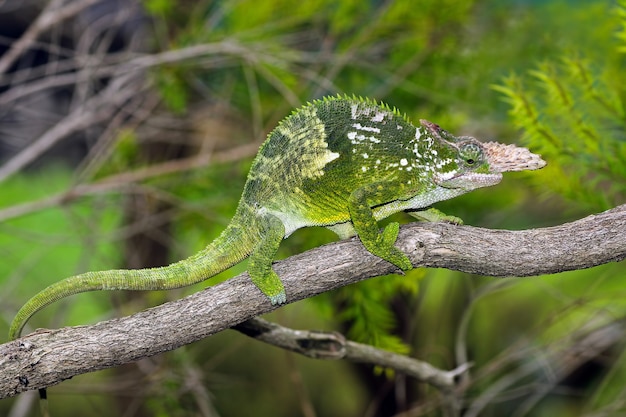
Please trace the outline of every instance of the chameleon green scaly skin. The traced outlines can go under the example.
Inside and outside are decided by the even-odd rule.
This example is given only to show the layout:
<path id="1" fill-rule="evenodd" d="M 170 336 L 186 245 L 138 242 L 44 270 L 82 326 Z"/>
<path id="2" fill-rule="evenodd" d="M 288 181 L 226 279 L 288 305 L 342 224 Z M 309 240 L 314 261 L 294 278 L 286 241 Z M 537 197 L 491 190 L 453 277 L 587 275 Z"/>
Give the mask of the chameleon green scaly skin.
<path id="1" fill-rule="evenodd" d="M 418 210 L 478 188 L 495 185 L 502 179 L 502 172 L 539 169 L 546 164 L 540 157 L 523 148 L 491 142 L 482 143 L 471 137 L 456 137 L 430 122 L 422 120 L 417 127 L 396 110 L 370 100 L 345 97 L 330 97 L 309 103 L 286 118 L 271 132 L 254 160 L 236 213 L 225 231 L 202 251 L 185 260 L 161 268 L 91 272 L 71 277 L 50 286 L 29 300 L 17 314 L 10 328 L 10 339 L 18 337 L 26 321 L 41 308 L 64 297 L 85 291 L 122 289 L 133 290 L 171 289 L 200 282 L 249 257 L 249 274 L 254 284 L 275 304 L 286 303 L 286 294 L 280 279 L 272 268 L 272 262 L 281 240 L 301 227 L 326 226 L 343 238 L 357 234 L 367 250 L 404 270 L 413 268 L 408 257 L 394 246 L 398 233 L 398 223 L 391 223 L 380 233 L 377 221 L 402 210 Z M 421 211 L 416 216 L 432 220 L 456 220 L 431 211 Z"/>

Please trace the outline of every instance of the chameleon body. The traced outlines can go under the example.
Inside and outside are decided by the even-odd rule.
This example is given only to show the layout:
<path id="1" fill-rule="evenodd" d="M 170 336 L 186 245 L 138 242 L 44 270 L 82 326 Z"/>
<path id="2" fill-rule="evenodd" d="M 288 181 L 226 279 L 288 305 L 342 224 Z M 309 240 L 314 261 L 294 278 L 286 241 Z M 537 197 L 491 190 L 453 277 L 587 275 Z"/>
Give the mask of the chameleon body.
<path id="1" fill-rule="evenodd" d="M 439 201 L 449 199 L 475 189 L 497 184 L 502 179 L 502 172 L 538 169 L 546 164 L 540 157 L 523 148 L 491 142 L 482 143 L 471 137 L 455 137 L 435 124 L 422 120 L 417 127 L 396 110 L 367 99 L 343 97 L 329 97 L 309 103 L 286 118 L 269 134 L 253 162 L 235 215 L 223 233 L 203 250 L 189 258 L 162 268 L 90 272 L 68 278 L 48 287 L 29 300 L 17 314 L 10 328 L 10 339 L 18 337 L 26 321 L 41 308 L 66 296 L 91 290 L 161 290 L 186 286 L 205 280 L 249 257 L 248 272 L 254 284 L 276 305 L 286 302 L 285 290 L 271 263 L 281 241 L 300 227 L 326 226 L 342 238 L 357 235 L 367 250 L 404 270 L 412 269 L 412 265 L 407 256 L 394 246 L 400 226 L 393 222 L 379 232 L 377 221 L 399 211 L 424 209 Z M 431 220 L 441 218 L 429 211 L 416 214 Z"/>

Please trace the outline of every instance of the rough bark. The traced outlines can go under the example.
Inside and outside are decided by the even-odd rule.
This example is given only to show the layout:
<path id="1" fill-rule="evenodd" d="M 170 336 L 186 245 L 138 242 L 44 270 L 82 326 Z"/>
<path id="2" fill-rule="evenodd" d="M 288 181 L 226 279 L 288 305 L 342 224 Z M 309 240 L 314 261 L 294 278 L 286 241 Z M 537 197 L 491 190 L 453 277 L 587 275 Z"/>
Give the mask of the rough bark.
<path id="1" fill-rule="evenodd" d="M 77 375 L 115 366 L 174 349 L 226 329 L 274 309 L 249 280 L 245 273 L 237 277 L 184 298 L 125 317 L 86 326 L 40 331 L 0 346 L 0 399 L 25 391 L 50 386 Z M 414 223 L 402 227 L 397 245 L 406 252 L 416 267 L 438 267 L 491 276 L 533 276 L 586 268 L 626 258 L 626 204 L 609 211 L 560 226 L 519 231 L 494 230 L 440 223 Z M 397 272 L 395 267 L 368 253 L 356 238 L 320 247 L 277 263 L 275 269 L 284 281 L 289 303 L 372 277 Z"/>

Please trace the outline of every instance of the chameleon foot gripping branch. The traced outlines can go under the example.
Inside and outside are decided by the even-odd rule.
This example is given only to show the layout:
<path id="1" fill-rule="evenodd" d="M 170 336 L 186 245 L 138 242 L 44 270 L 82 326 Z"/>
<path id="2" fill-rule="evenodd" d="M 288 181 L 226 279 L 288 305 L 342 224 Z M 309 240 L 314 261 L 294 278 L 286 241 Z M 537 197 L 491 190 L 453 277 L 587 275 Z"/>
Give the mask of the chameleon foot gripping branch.
<path id="1" fill-rule="evenodd" d="M 398 223 L 390 223 L 381 234 L 377 222 L 400 210 L 424 210 L 436 202 L 455 197 L 475 189 L 495 185 L 501 181 L 503 172 L 540 169 L 546 163 L 527 149 L 493 142 L 484 143 L 467 136 L 456 137 L 432 123 L 422 119 L 417 127 L 396 110 L 372 100 L 339 96 L 314 101 L 295 111 L 281 122 L 268 136 L 254 160 L 235 215 L 223 233 L 203 250 L 189 258 L 161 268 L 91 272 L 67 278 L 50 286 L 34 296 L 19 310 L 10 327 L 10 339 L 17 338 L 30 317 L 48 304 L 76 293 L 98 290 L 157 290 L 178 288 L 203 281 L 250 256 L 249 272 L 253 282 L 272 304 L 283 304 L 287 299 L 283 285 L 271 266 L 281 240 L 300 228 L 311 226 L 326 226 L 341 238 L 358 235 L 367 250 L 404 270 L 412 268 L 409 258 L 394 246 L 398 231 Z M 421 217 L 435 220 L 439 217 L 429 210 Z"/>

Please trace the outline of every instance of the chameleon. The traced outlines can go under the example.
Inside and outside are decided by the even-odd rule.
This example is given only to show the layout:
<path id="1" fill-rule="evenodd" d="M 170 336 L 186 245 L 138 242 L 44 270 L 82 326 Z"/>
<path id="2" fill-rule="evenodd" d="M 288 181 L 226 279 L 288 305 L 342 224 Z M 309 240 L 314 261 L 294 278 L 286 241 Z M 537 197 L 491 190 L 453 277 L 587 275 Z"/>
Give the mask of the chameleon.
<path id="1" fill-rule="evenodd" d="M 252 281 L 274 306 L 287 302 L 284 286 L 271 265 L 282 240 L 301 227 L 326 226 L 342 239 L 357 235 L 367 251 L 406 271 L 413 267 L 407 255 L 394 246 L 399 232 L 399 223 L 391 222 L 380 232 L 378 221 L 400 211 L 412 212 L 417 218 L 433 221 L 440 220 L 460 222 L 458 218 L 428 208 L 435 203 L 455 197 L 476 189 L 495 185 L 501 181 L 503 172 L 540 169 L 547 163 L 526 148 L 494 142 L 483 143 L 470 136 L 455 136 L 434 123 L 421 119 L 417 127 L 402 113 L 386 104 L 353 96 L 331 96 L 309 102 L 291 113 L 271 131 L 253 161 L 235 214 L 223 232 L 204 249 L 188 258 L 164 267 L 143 269 L 88 272 L 67 278 L 51 285 L 32 297 L 17 313 L 10 327 L 10 340 L 19 337 L 27 320 L 40 309 L 62 298 L 85 291 L 104 290 L 160 290 L 177 288 L 201 282 L 249 257 L 248 273 Z"/>

